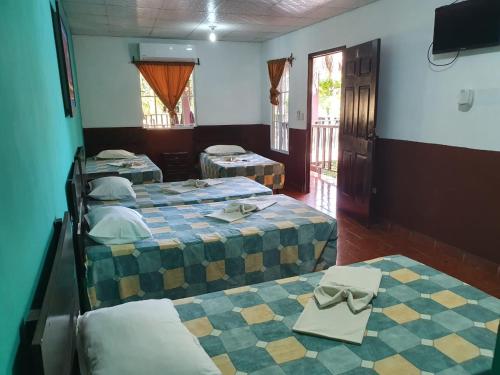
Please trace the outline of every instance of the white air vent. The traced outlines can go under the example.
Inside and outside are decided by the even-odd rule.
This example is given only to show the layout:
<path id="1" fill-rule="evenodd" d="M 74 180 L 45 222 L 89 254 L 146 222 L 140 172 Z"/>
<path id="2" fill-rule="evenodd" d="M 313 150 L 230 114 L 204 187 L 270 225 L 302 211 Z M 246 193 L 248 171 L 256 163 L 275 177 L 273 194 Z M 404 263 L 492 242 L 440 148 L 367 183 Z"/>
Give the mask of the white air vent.
<path id="1" fill-rule="evenodd" d="M 142 61 L 173 61 L 196 62 L 199 60 L 194 46 L 187 44 L 170 44 L 148 43 L 139 43 L 139 59 Z"/>

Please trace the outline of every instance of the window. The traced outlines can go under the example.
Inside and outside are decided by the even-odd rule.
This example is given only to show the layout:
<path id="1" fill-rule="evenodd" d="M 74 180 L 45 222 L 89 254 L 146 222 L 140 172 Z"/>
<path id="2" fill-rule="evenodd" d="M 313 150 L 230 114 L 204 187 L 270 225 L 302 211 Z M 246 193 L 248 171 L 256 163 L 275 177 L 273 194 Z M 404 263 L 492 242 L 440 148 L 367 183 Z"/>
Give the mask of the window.
<path id="1" fill-rule="evenodd" d="M 195 126 L 195 105 L 193 83 L 193 73 L 191 76 L 186 86 L 185 90 L 176 107 L 176 111 L 179 119 L 179 124 L 175 125 L 171 123 L 167 108 L 161 101 L 141 74 L 140 75 L 141 100 L 143 116 L 143 127 L 149 129 L 166 128 L 170 128 L 178 126 Z"/>
<path id="2" fill-rule="evenodd" d="M 284 71 L 279 85 L 277 89 L 280 93 L 279 98 L 279 105 L 276 106 L 272 105 L 271 139 L 271 149 L 279 152 L 288 153 L 289 151 L 289 130 L 288 126 L 289 116 L 289 79 L 290 67 L 288 61 L 285 65 Z"/>

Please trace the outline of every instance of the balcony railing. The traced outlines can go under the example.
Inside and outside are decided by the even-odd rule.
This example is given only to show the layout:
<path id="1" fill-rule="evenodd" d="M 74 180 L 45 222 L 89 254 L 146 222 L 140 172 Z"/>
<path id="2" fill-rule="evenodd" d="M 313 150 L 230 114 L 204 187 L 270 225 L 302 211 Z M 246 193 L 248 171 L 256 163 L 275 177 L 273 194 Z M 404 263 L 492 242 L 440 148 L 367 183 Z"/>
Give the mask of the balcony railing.
<path id="1" fill-rule="evenodd" d="M 167 114 L 154 114 L 152 115 L 144 115 L 143 118 L 143 127 L 148 128 L 169 128 L 170 126 L 169 115 Z"/>
<path id="2" fill-rule="evenodd" d="M 313 124 L 312 129 L 311 165 L 311 170 L 315 172 L 322 173 L 326 171 L 337 172 L 338 148 L 338 137 L 339 127 L 338 122 L 330 123 L 326 122 L 325 124 Z"/>
<path id="3" fill-rule="evenodd" d="M 178 114 L 178 117 L 181 123 L 174 125 L 170 125 L 170 118 L 168 114 L 154 114 L 152 115 L 143 115 L 143 128 L 150 129 L 176 128 L 185 128 L 194 127 L 196 124 L 184 124 L 182 114 Z"/>

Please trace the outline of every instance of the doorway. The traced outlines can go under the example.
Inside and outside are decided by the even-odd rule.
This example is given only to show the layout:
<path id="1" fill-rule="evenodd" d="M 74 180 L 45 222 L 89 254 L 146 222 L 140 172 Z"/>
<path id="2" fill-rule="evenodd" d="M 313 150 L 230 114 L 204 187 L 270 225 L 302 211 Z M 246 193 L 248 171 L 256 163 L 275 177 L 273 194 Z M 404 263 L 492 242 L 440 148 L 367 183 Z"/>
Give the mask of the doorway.
<path id="1" fill-rule="evenodd" d="M 364 223 L 370 223 L 373 218 L 373 198 L 377 191 L 373 183 L 374 177 L 374 160 L 376 141 L 377 95 L 378 89 L 381 39 L 378 39 L 348 48 L 345 47 L 309 54 L 308 65 L 308 108 L 306 141 L 305 192 L 316 194 L 327 185 L 329 193 L 326 198 L 322 193 L 319 198 L 322 206 L 326 204 L 331 208 L 335 208 Z"/>
<path id="2" fill-rule="evenodd" d="M 316 195 L 321 195 L 321 204 L 331 212 L 335 213 L 338 165 L 339 135 L 339 129 L 341 106 L 342 64 L 344 47 L 314 53 L 309 55 L 308 105 L 308 130 L 309 135 L 308 148 L 308 179 L 306 187 L 307 192 L 313 189 Z"/>

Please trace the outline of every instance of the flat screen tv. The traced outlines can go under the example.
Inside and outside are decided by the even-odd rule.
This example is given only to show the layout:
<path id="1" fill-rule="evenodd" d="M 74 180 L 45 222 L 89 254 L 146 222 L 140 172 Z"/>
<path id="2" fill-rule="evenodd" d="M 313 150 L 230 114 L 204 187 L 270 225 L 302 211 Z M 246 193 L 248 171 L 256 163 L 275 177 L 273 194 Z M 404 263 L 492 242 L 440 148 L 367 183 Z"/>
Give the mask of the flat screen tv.
<path id="1" fill-rule="evenodd" d="M 434 30 L 433 51 L 434 54 L 453 52 L 466 49 L 473 49 L 500 45 L 500 0 L 469 0 L 442 7 L 436 9 Z"/>

